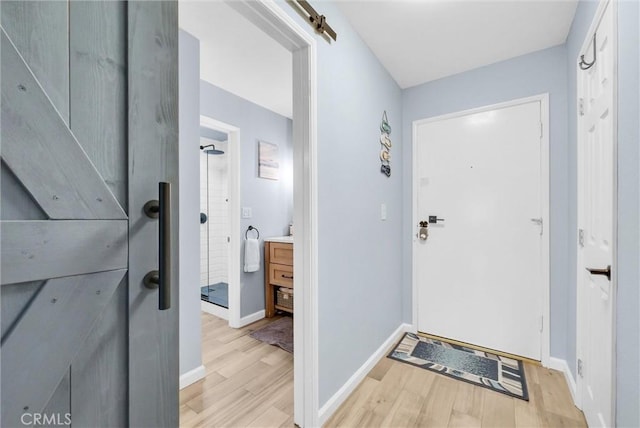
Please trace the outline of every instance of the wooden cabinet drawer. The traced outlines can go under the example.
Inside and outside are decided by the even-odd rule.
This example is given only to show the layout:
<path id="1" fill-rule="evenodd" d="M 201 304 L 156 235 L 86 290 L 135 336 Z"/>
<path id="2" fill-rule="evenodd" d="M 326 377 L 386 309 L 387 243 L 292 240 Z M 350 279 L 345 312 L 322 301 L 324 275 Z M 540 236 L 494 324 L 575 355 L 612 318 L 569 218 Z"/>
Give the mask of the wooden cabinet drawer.
<path id="1" fill-rule="evenodd" d="M 270 250 L 269 259 L 270 263 L 293 266 L 293 244 L 286 243 L 282 243 L 270 242 Z"/>
<path id="2" fill-rule="evenodd" d="M 274 285 L 278 285 L 293 288 L 293 266 L 287 265 L 283 265 L 271 263 L 269 266 L 269 282 Z"/>

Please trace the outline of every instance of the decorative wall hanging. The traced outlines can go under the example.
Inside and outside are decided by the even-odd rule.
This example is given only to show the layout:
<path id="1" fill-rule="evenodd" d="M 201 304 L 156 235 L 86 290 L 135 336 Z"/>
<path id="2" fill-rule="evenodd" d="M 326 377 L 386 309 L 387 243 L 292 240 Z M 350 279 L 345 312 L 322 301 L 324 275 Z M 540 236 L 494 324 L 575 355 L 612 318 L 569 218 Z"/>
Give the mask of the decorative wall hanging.
<path id="1" fill-rule="evenodd" d="M 279 165 L 278 146 L 275 144 L 259 141 L 259 156 L 258 175 L 259 177 L 273 180 L 279 180 Z"/>
<path id="2" fill-rule="evenodd" d="M 385 174 L 389 178 L 391 174 L 390 159 L 391 159 L 390 150 L 391 146 L 392 148 L 392 143 L 390 138 L 391 128 L 389 124 L 386 111 L 383 112 L 382 121 L 380 126 L 381 134 L 380 139 L 380 143 L 382 147 L 380 154 L 380 158 L 382 163 L 381 168 L 381 173 Z"/>

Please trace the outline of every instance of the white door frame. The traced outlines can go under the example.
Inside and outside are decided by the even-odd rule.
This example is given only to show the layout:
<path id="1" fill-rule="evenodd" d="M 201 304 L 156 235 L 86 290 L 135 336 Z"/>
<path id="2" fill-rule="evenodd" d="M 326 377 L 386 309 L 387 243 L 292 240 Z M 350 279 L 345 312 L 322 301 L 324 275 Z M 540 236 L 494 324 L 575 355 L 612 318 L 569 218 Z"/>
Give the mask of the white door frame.
<path id="1" fill-rule="evenodd" d="M 240 222 L 241 212 L 240 189 L 241 154 L 240 145 L 240 129 L 234 126 L 205 115 L 200 115 L 200 125 L 215 130 L 226 133 L 228 137 L 228 194 L 231 202 L 228 208 L 230 235 L 230 240 L 228 254 L 228 273 L 229 295 L 228 322 L 230 327 L 237 328 L 242 327 L 240 307 L 241 297 L 240 292 L 241 276 L 241 241 Z M 203 310 L 208 311 L 203 305 Z"/>
<path id="2" fill-rule="evenodd" d="M 541 267 L 543 280 L 541 289 L 542 297 L 542 313 L 543 319 L 541 337 L 541 362 L 543 366 L 548 367 L 550 358 L 550 331 L 549 327 L 550 313 L 550 287 L 549 264 L 550 257 L 549 234 L 549 102 L 549 93 L 499 103 L 414 121 L 412 125 L 412 209 L 412 234 L 413 238 L 412 253 L 412 330 L 417 332 L 418 322 L 418 313 L 417 257 L 416 246 L 418 240 L 415 234 L 419 220 L 417 211 L 418 193 L 418 180 L 416 174 L 418 168 L 417 159 L 417 130 L 420 125 L 498 109 L 506 108 L 529 103 L 539 101 L 541 106 L 542 135 L 541 144 L 541 197 L 543 226 Z"/>
<path id="3" fill-rule="evenodd" d="M 612 302 L 612 338 L 611 359 L 612 365 L 611 370 L 612 388 L 611 407 L 612 411 L 611 420 L 615 425 L 616 399 L 616 346 L 617 288 L 617 279 L 618 265 L 617 248 L 618 224 L 617 220 L 618 206 L 617 200 L 618 190 L 618 176 L 617 172 L 618 156 L 617 152 L 618 140 L 618 32 L 617 0 L 600 0 L 599 4 L 582 46 L 575 60 L 575 64 L 579 63 L 581 54 L 585 52 L 592 40 L 594 34 L 606 10 L 606 6 L 610 3 L 612 18 L 612 34 L 613 72 L 612 76 L 613 94 L 612 116 L 613 148 L 613 177 L 612 250 L 611 296 Z M 577 274 L 576 283 L 576 371 L 578 366 L 577 360 L 583 353 L 584 342 L 583 336 L 586 332 L 581 330 L 582 319 L 585 315 L 582 295 L 583 285 L 581 279 L 583 275 L 584 263 L 579 242 L 576 242 L 577 260 L 576 268 Z M 583 384 L 582 377 L 576 372 L 576 387 L 575 403 L 578 408 L 582 410 L 583 404 Z M 579 94 L 576 87 L 576 143 L 580 144 L 579 113 L 580 115 Z M 584 197 L 578 182 L 577 194 L 578 198 L 577 214 L 579 226 L 581 222 L 581 210 L 578 202 Z M 580 75 L 581 71 L 576 65 L 576 86 L 580 81 Z M 580 164 L 578 164 L 578 174 L 580 174 Z"/>
<path id="4" fill-rule="evenodd" d="M 275 0 L 240 1 L 228 0 L 227 3 L 291 52 L 293 61 L 293 142 L 294 210 L 293 221 L 295 226 L 294 243 L 294 275 L 296 279 L 296 291 L 294 301 L 297 315 L 294 319 L 294 341 L 296 345 L 294 356 L 294 422 L 300 427 L 315 427 L 319 425 L 318 323 L 317 296 L 318 275 L 317 270 L 318 239 L 317 214 L 317 106 L 316 43 L 314 38 L 283 10 Z"/>

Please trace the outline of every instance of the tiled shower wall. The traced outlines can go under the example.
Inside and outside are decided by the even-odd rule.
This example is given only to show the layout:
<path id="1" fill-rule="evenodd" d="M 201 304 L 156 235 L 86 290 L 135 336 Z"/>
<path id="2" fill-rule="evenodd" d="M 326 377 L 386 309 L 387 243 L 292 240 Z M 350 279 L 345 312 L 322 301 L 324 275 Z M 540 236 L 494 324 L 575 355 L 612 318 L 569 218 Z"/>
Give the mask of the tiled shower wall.
<path id="1" fill-rule="evenodd" d="M 200 186 L 201 212 L 207 214 L 208 218 L 206 224 L 201 224 L 200 275 L 200 285 L 204 286 L 228 281 L 228 245 L 229 229 L 228 206 L 228 168 L 227 143 L 215 143 L 216 148 L 226 152 L 222 155 L 207 155 L 201 152 L 200 157 Z M 211 140 L 202 140 L 201 144 L 210 144 Z M 207 188 L 209 193 L 208 206 L 207 205 Z M 207 160 L 208 162 L 208 178 L 207 175 Z"/>

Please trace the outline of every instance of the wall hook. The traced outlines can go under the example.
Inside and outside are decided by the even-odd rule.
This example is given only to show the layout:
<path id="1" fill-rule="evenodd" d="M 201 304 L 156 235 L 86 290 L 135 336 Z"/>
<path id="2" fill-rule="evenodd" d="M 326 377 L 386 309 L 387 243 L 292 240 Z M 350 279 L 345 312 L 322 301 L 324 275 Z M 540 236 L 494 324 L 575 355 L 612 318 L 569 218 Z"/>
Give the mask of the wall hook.
<path id="1" fill-rule="evenodd" d="M 593 60 L 590 62 L 586 62 L 583 55 L 580 56 L 580 60 L 579 65 L 582 71 L 583 70 L 587 70 L 593 66 L 596 62 L 596 54 L 597 50 L 596 43 L 596 33 L 594 33 L 593 40 Z"/>

